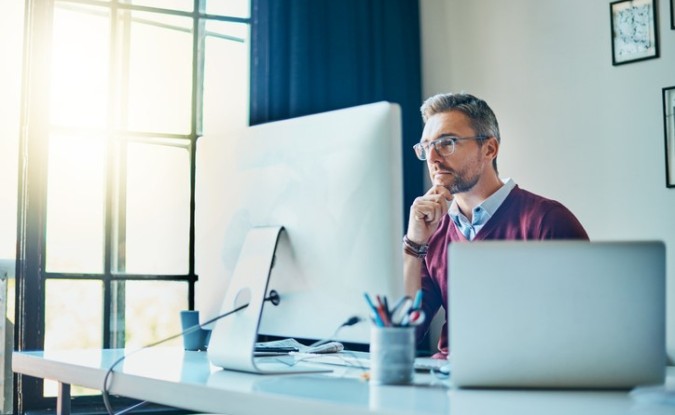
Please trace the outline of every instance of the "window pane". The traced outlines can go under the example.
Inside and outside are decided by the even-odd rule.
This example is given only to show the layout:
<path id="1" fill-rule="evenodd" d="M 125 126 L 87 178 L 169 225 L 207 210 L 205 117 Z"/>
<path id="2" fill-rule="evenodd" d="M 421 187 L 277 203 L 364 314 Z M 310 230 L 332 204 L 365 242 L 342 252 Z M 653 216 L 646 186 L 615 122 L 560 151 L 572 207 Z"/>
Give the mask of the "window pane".
<path id="1" fill-rule="evenodd" d="M 184 17 L 159 15 L 151 13 L 132 12 L 128 98 L 125 107 L 128 123 L 121 128 L 127 127 L 132 130 L 188 134 L 191 130 L 192 52 L 192 20 Z"/>
<path id="2" fill-rule="evenodd" d="M 88 348 L 103 348 L 102 338 L 103 328 L 103 287 L 101 281 L 61 280 L 48 279 L 45 284 L 45 350 L 68 350 Z"/>
<path id="3" fill-rule="evenodd" d="M 88 348 L 102 348 L 102 308 L 102 283 L 98 281 L 64 280 L 56 280 L 50 279 L 46 281 L 45 296 L 45 350 L 70 350 Z M 45 396 L 57 396 L 56 382 L 45 381 L 44 388 Z M 98 394 L 98 392 L 75 386 L 71 391 L 72 395 L 85 395 Z"/>
<path id="4" fill-rule="evenodd" d="M 104 141 L 96 137 L 71 137 L 52 135 L 50 139 L 48 177 L 46 255 L 47 271 L 54 272 L 102 273 L 104 240 L 104 216 L 105 176 Z"/>
<path id="5" fill-rule="evenodd" d="M 126 273 L 166 274 L 184 274 L 188 272 L 190 200 L 190 158 L 187 148 L 159 145 L 132 143 L 128 145 L 127 162 L 127 175 L 126 260 Z"/>
<path id="6" fill-rule="evenodd" d="M 238 17 L 250 17 L 250 0 L 206 0 L 206 13 L 211 14 Z"/>
<path id="7" fill-rule="evenodd" d="M 99 390 L 89 389 L 81 386 L 75 385 L 71 385 L 71 396 L 84 396 L 101 395 L 101 392 Z M 43 393 L 44 397 L 54 397 L 58 396 L 58 382 L 50 380 L 44 379 Z"/>
<path id="8" fill-rule="evenodd" d="M 55 8 L 52 42 L 52 71 L 50 116 L 52 124 L 70 126 L 105 127 L 108 101 L 109 39 L 109 12 L 105 9 L 69 4 L 65 4 Z"/>
<path id="9" fill-rule="evenodd" d="M 16 279 L 13 277 L 7 279 L 7 283 L 6 302 L 7 306 L 6 313 L 6 319 L 13 324 L 15 324 L 15 314 L 16 298 L 15 294 L 16 288 Z M 13 333 L 10 333 L 10 336 L 13 336 Z"/>
<path id="10" fill-rule="evenodd" d="M 177 10 L 186 11 L 193 11 L 194 0 L 121 0 L 120 3 L 153 7 L 165 9 Z"/>
<path id="11" fill-rule="evenodd" d="M 141 347 L 177 334 L 181 332 L 179 312 L 188 308 L 188 283 L 171 281 L 126 281 L 126 308 L 125 312 L 126 328 L 126 347 L 133 348 Z M 163 346 L 182 346 L 182 339 L 180 337 L 163 344 Z"/>
<path id="12" fill-rule="evenodd" d="M 249 25 L 224 22 L 208 21 L 206 25 L 207 34 L 205 49 L 203 108 L 203 133 L 211 135 L 235 128 L 242 128 L 248 125 L 249 109 Z"/>
<path id="13" fill-rule="evenodd" d="M 0 152 L 3 156 L 0 166 L 0 259 L 14 259 L 16 254 L 17 197 L 19 132 L 23 31 L 23 2 L 15 1 L 3 4 L 3 13 L 0 17 L 0 38 L 13 40 L 0 42 L 0 92 L 0 147 Z M 15 320 L 12 312 L 11 320 Z"/>

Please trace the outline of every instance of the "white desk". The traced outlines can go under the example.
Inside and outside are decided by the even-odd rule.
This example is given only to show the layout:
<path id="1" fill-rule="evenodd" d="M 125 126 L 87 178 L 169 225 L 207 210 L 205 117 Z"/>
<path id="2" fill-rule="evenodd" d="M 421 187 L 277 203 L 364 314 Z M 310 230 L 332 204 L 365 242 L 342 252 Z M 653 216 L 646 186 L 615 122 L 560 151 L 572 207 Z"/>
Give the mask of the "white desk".
<path id="1" fill-rule="evenodd" d="M 675 415 L 675 406 L 638 402 L 630 398 L 627 392 L 583 391 L 460 390 L 451 388 L 448 380 L 439 380 L 428 374 L 416 374 L 415 386 L 374 386 L 359 378 L 360 370 L 335 366 L 332 374 L 256 375 L 227 371 L 211 366 L 205 352 L 187 352 L 172 348 L 155 348 L 134 354 L 117 366 L 110 393 L 195 411 L 225 414 L 258 414 L 272 412 L 276 415 L 321 414 L 445 414 L 461 415 L 474 414 L 572 414 L 579 415 L 628 414 Z M 14 352 L 12 361 L 15 372 L 40 378 L 51 379 L 67 385 L 72 384 L 101 390 L 106 370 L 112 362 L 122 355 L 123 350 L 88 350 L 61 352 Z M 675 371 L 669 367 L 668 384 L 675 383 Z"/>

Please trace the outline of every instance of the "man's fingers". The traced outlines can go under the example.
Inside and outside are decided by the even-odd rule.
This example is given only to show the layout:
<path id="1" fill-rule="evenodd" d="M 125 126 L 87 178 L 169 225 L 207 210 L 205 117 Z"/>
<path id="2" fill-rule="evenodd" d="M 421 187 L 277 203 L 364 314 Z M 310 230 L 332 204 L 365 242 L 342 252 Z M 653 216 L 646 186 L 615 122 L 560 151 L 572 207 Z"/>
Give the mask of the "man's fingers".
<path id="1" fill-rule="evenodd" d="M 427 195 L 438 195 L 449 201 L 453 199 L 453 195 L 452 194 L 446 187 L 438 185 L 433 185 L 427 193 Z"/>
<path id="2" fill-rule="evenodd" d="M 448 206 L 448 202 L 443 192 L 438 194 L 427 192 L 426 194 L 415 199 L 411 207 L 410 220 L 407 233 L 409 238 L 420 242 L 427 241 L 438 226 L 443 217 L 447 214 Z"/>
<path id="3" fill-rule="evenodd" d="M 430 222 L 432 223 L 438 221 L 442 216 L 444 214 L 443 209 L 443 204 L 439 203 L 435 200 L 431 200 L 422 198 L 418 198 L 413 205 L 413 214 L 416 220 L 420 220 L 426 222 Z"/>

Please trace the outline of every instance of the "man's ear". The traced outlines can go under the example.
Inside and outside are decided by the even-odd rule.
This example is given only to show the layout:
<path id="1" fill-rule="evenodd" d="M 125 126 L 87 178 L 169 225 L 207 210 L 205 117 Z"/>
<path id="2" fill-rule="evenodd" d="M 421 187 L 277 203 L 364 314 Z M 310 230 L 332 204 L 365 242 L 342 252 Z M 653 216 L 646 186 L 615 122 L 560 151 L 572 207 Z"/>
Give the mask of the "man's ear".
<path id="1" fill-rule="evenodd" d="M 488 157 L 493 160 L 497 158 L 498 153 L 499 149 L 499 143 L 496 138 L 492 136 L 486 139 L 483 144 L 482 149 L 484 156 Z"/>

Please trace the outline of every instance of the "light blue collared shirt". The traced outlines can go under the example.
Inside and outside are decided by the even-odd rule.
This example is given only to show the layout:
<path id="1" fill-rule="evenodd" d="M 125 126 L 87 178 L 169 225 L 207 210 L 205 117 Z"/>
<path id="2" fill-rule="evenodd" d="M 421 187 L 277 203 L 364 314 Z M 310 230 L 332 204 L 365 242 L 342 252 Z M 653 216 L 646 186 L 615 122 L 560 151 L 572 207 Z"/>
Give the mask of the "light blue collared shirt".
<path id="1" fill-rule="evenodd" d="M 473 240 L 477 234 L 494 214 L 504 201 L 516 184 L 512 179 L 508 178 L 504 182 L 503 186 L 474 208 L 472 212 L 472 221 L 469 221 L 467 217 L 461 212 L 457 204 L 456 200 L 453 200 L 449 208 L 449 215 L 455 224 L 468 240 Z"/>

